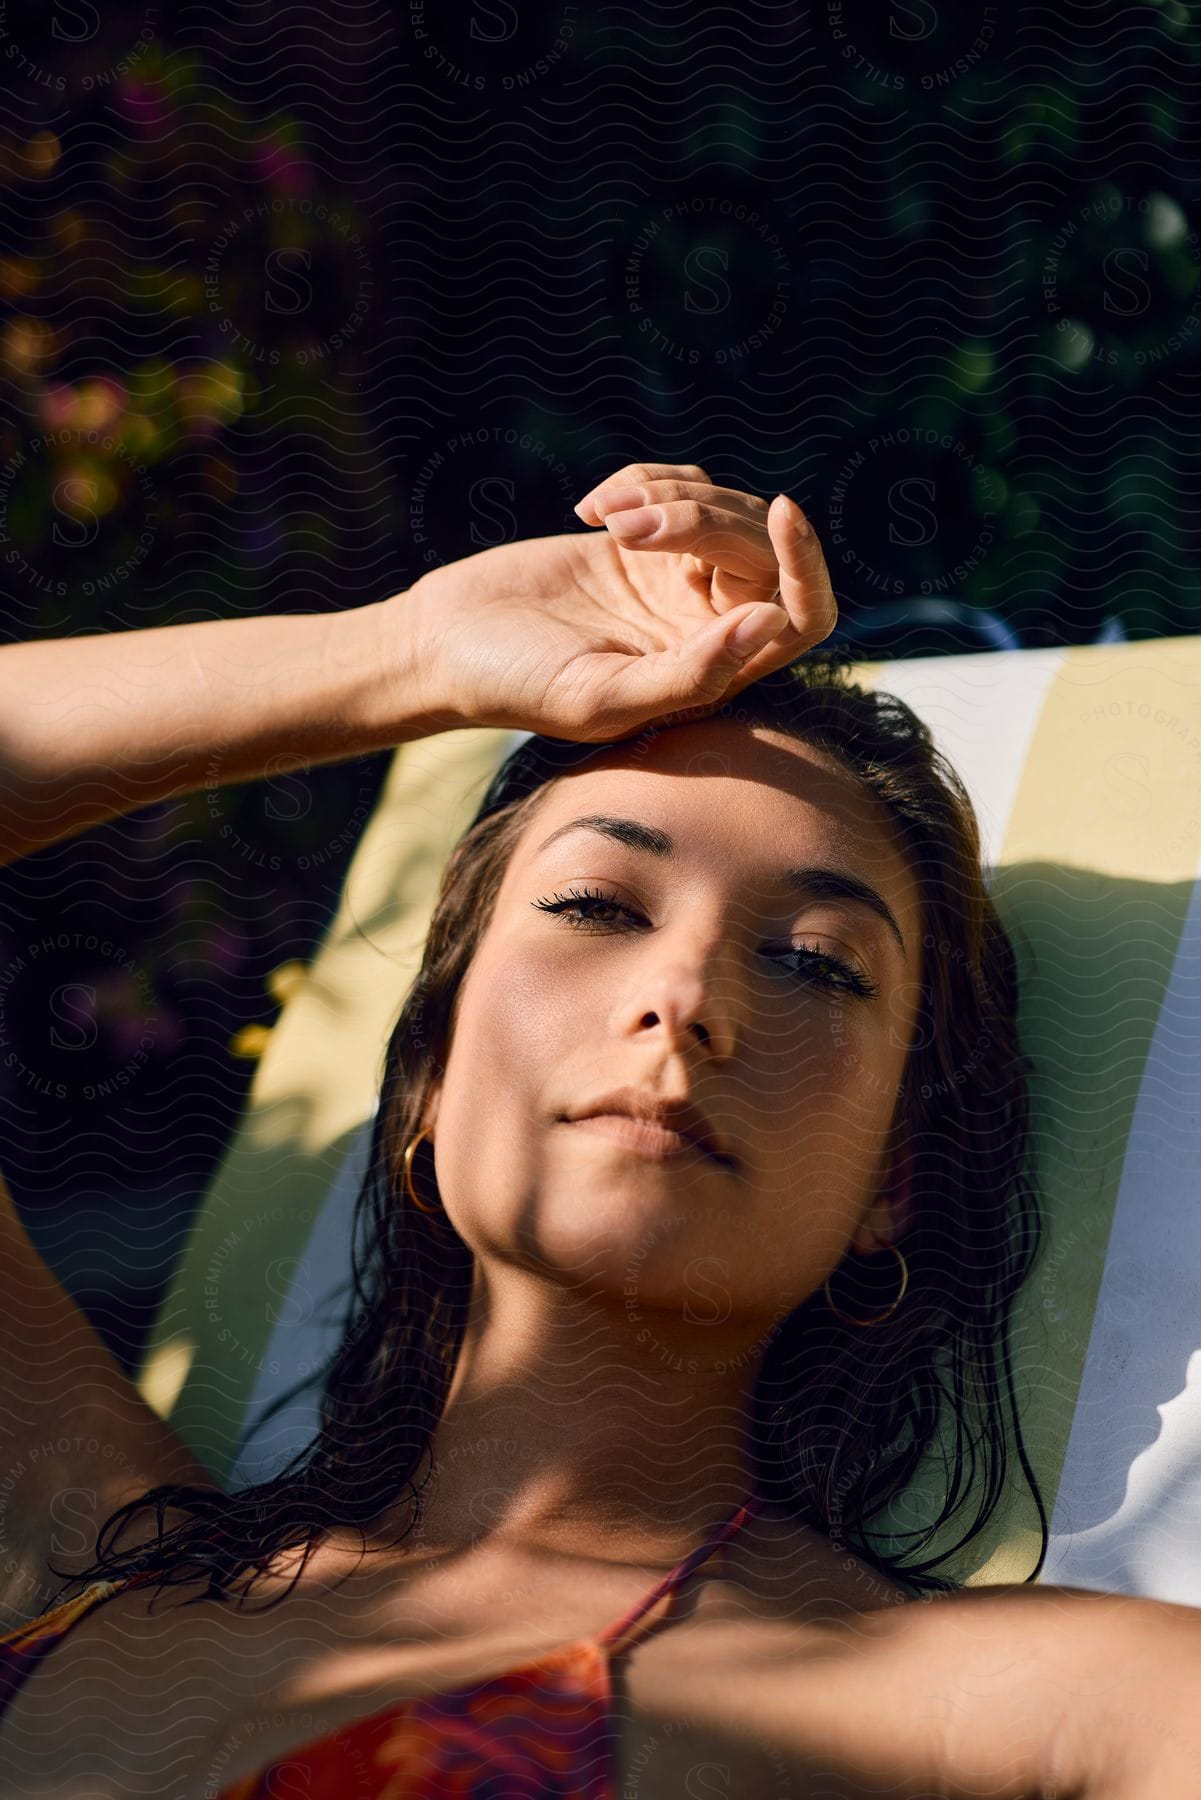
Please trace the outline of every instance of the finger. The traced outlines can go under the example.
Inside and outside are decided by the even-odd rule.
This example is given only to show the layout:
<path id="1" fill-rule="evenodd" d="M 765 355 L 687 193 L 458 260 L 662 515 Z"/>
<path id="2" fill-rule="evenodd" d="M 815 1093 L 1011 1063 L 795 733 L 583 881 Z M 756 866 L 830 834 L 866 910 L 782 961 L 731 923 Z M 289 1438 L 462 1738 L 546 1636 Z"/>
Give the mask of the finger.
<path id="1" fill-rule="evenodd" d="M 803 649 L 825 640 L 837 624 L 838 610 L 819 542 L 799 506 L 788 496 L 781 494 L 775 497 L 768 512 L 767 527 L 778 565 L 779 601 L 786 608 L 791 624 L 804 640 Z"/>
<path id="2" fill-rule="evenodd" d="M 603 484 L 591 497 L 594 508 L 604 520 L 612 512 L 644 506 L 658 506 L 689 501 L 736 515 L 749 525 L 758 526 L 766 552 L 770 548 L 766 528 L 769 502 L 758 495 L 730 488 L 717 487 L 711 484 L 676 480 L 663 480 L 643 483 L 636 486 Z"/>
<path id="3" fill-rule="evenodd" d="M 591 488 L 574 509 L 586 524 L 600 524 L 602 521 L 593 504 L 596 495 L 604 488 L 623 486 L 637 488 L 656 481 L 674 479 L 709 484 L 709 478 L 705 470 L 698 465 L 675 465 L 663 463 L 630 463 Z"/>
<path id="4" fill-rule="evenodd" d="M 706 564 L 740 576 L 770 580 L 769 585 L 775 586 L 776 554 L 765 527 L 741 515 L 695 501 L 680 501 L 654 507 L 610 512 L 603 520 L 611 535 L 622 548 L 692 554 Z"/>
<path id="5" fill-rule="evenodd" d="M 770 503 L 757 494 L 716 485 L 708 481 L 695 481 L 672 477 L 635 482 L 627 478 L 605 480 L 588 497 L 599 515 L 626 506 L 657 504 L 687 500 L 707 503 L 765 521 Z"/>

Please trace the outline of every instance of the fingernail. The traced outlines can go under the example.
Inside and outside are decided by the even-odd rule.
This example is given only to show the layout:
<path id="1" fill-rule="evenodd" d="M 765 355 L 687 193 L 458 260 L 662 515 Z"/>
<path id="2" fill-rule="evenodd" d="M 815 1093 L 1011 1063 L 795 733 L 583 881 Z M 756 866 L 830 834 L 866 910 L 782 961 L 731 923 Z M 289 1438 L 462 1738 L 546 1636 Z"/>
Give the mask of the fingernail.
<path id="1" fill-rule="evenodd" d="M 804 538 L 810 536 L 810 526 L 799 504 L 789 496 L 781 494 L 779 497 L 785 500 L 789 515 L 796 525 L 799 537 Z"/>
<path id="2" fill-rule="evenodd" d="M 657 533 L 663 522 L 661 510 L 655 507 L 641 507 L 633 510 L 607 513 L 604 521 L 607 527 L 620 538 L 632 540 L 648 539 Z"/>

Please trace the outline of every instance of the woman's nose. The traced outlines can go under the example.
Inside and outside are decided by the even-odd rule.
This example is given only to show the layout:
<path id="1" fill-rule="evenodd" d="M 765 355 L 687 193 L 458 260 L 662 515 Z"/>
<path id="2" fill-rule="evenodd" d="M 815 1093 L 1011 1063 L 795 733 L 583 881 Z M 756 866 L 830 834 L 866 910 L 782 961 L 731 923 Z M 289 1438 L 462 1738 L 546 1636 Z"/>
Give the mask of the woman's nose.
<path id="1" fill-rule="evenodd" d="M 731 1055 L 738 1035 L 738 998 L 728 969 L 723 973 L 716 959 L 701 969 L 679 963 L 642 970 L 633 978 L 620 1007 L 619 1029 L 626 1032 L 662 1031 L 675 1047 L 685 1048 L 699 1041 L 722 1058 Z"/>

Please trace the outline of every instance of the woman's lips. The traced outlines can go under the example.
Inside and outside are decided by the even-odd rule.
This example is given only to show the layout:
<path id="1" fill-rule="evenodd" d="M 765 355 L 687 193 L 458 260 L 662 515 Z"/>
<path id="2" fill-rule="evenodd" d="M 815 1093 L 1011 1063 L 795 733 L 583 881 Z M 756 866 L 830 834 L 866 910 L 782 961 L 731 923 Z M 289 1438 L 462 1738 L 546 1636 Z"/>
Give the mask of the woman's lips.
<path id="1" fill-rule="evenodd" d="M 661 1160 L 690 1155 L 709 1161 L 717 1160 L 695 1142 L 679 1133 L 649 1121 L 639 1120 L 620 1114 L 601 1114 L 569 1122 L 578 1130 L 586 1130 L 605 1136 L 638 1154 Z"/>

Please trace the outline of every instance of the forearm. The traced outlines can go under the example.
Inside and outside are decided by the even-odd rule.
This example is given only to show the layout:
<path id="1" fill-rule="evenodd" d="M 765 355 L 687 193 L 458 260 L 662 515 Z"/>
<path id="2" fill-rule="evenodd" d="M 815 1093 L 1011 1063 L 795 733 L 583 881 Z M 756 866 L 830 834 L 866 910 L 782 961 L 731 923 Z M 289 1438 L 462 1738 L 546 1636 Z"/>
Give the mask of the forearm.
<path id="1" fill-rule="evenodd" d="M 449 719 L 423 711 L 418 698 L 421 670 L 417 633 L 407 634 L 403 597 L 337 614 L 242 618 L 16 644 L 0 649 L 0 864 L 8 862 L 101 822 L 164 799 L 258 778 L 285 763 L 290 768 L 341 761 L 454 727 Z"/>

